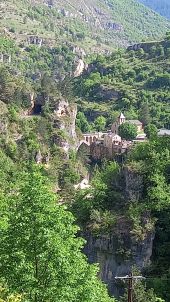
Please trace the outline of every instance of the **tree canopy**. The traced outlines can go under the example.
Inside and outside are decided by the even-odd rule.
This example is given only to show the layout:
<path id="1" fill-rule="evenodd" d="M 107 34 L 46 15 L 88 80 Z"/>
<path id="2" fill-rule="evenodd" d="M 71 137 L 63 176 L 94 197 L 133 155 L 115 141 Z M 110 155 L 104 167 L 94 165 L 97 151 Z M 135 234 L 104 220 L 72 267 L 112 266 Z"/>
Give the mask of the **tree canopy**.
<path id="1" fill-rule="evenodd" d="M 136 138 L 137 134 L 137 129 L 136 125 L 131 124 L 127 122 L 124 123 L 119 126 L 118 132 L 120 136 L 124 139 L 128 140 L 132 140 Z"/>
<path id="2" fill-rule="evenodd" d="M 81 252 L 84 242 L 81 238 L 75 237 L 78 229 L 74 224 L 74 216 L 58 203 L 56 195 L 52 192 L 50 187 L 46 184 L 47 180 L 35 168 L 31 171 L 24 174 L 17 193 L 14 193 L 7 198 L 8 210 L 5 214 L 8 222 L 6 226 L 0 229 L 0 277 L 5 279 L 9 286 L 10 290 L 20 293 L 24 293 L 25 301 L 37 302 L 41 301 L 64 302 L 79 301 L 86 302 L 95 301 L 107 302 L 115 301 L 108 296 L 105 286 L 100 282 L 96 276 L 98 269 L 95 265 L 89 265 L 85 257 Z"/>

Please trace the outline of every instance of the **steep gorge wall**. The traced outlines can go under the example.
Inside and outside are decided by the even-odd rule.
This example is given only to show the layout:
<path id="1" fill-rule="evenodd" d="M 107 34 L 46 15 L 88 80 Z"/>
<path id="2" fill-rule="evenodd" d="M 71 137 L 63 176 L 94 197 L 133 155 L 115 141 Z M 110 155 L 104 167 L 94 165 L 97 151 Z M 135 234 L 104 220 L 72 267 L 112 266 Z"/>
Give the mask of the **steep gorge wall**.
<path id="1" fill-rule="evenodd" d="M 134 265 L 141 270 L 150 264 L 150 259 L 152 255 L 152 250 L 154 237 L 154 233 L 149 232 L 144 240 L 138 241 L 132 239 L 130 234 L 120 232 L 119 234 L 113 234 L 94 236 L 89 233 L 85 236 L 87 243 L 85 248 L 85 252 L 88 257 L 90 263 L 99 263 L 100 268 L 100 272 L 99 276 L 108 286 L 109 292 L 114 295 L 118 296 L 122 293 L 119 288 L 119 285 L 115 278 L 117 276 L 123 276 L 128 275 Z"/>
<path id="2" fill-rule="evenodd" d="M 85 253 L 88 257 L 90 263 L 99 263 L 100 269 L 100 278 L 108 285 L 109 291 L 112 295 L 118 296 L 122 293 L 119 282 L 114 278 L 117 276 L 123 276 L 129 274 L 133 266 L 135 266 L 142 271 L 145 267 L 149 265 L 152 254 L 153 242 L 155 235 L 154 229 L 146 231 L 144 235 L 139 239 L 132 231 L 132 224 L 126 216 L 123 216 L 118 219 L 116 227 L 105 234 L 99 232 L 97 235 L 87 231 L 84 236 L 87 241 L 85 248 Z M 122 193 L 124 196 L 126 203 L 133 202 L 133 199 L 137 201 L 142 199 L 144 187 L 143 180 L 143 176 L 129 168 L 126 167 L 122 169 L 121 188 Z M 144 229 L 150 218 L 150 214 L 146 212 L 141 219 L 142 219 Z"/>

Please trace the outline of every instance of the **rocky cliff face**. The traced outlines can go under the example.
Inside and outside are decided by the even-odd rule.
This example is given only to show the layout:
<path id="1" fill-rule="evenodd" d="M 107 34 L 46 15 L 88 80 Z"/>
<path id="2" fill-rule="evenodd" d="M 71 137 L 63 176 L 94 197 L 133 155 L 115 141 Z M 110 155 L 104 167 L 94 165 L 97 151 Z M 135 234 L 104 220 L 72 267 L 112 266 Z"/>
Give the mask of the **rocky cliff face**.
<path id="1" fill-rule="evenodd" d="M 54 139 L 57 144 L 61 147 L 62 147 L 65 152 L 68 153 L 68 151 L 76 146 L 76 142 L 77 138 L 75 126 L 77 111 L 77 105 L 73 104 L 69 104 L 67 100 L 66 100 L 62 98 L 56 102 L 55 110 L 53 115 L 54 123 L 54 127 L 59 130 L 63 131 L 64 136 L 58 135 L 56 135 Z"/>
<path id="2" fill-rule="evenodd" d="M 88 65 L 84 63 L 85 62 L 81 59 L 80 58 L 77 62 L 77 66 L 75 71 L 73 75 L 75 78 L 80 76 L 83 72 L 85 70 L 88 68 Z"/>
<path id="3" fill-rule="evenodd" d="M 116 296 L 122 294 L 118 281 L 114 280 L 116 276 L 128 275 L 134 265 L 135 266 L 142 271 L 145 267 L 149 265 L 152 254 L 153 242 L 155 235 L 154 229 L 147 229 L 147 224 L 150 219 L 150 214 L 145 212 L 141 218 L 143 229 L 146 229 L 144 236 L 140 238 L 135 236 L 135 235 L 132 231 L 132 222 L 126 217 L 120 217 L 117 222 L 116 226 L 106 234 L 102 234 L 98 233 L 98 235 L 92 233 L 88 231 L 85 235 L 87 242 L 85 249 L 85 252 L 89 259 L 90 263 L 99 263 L 100 269 L 100 277 L 108 286 L 110 293 Z M 144 187 L 143 182 L 143 176 L 135 171 L 125 166 L 122 170 L 122 175 L 120 179 L 121 183 L 120 190 L 124 197 L 125 203 L 135 200 L 138 201 L 142 199 Z"/>
<path id="4" fill-rule="evenodd" d="M 49 115 L 49 122 L 51 125 L 53 130 L 52 137 L 52 142 L 62 149 L 67 159 L 68 153 L 70 149 L 75 149 L 77 145 L 76 125 L 77 105 L 72 103 L 71 105 L 66 98 L 61 97 L 57 98 L 52 97 L 45 99 L 41 96 L 35 97 L 33 93 L 33 95 L 29 96 L 30 106 L 27 110 L 23 110 L 21 113 L 21 118 L 30 120 L 33 117 L 39 116 L 43 117 L 45 111 L 45 105 L 51 103 L 52 109 Z M 48 163 L 49 159 L 47 155 L 44 159 L 41 153 L 38 152 L 35 159 L 37 163 L 43 162 Z M 1 122 L 0 125 L 1 128 Z"/>
<path id="5" fill-rule="evenodd" d="M 108 286 L 109 292 L 115 296 L 119 296 L 122 292 L 120 291 L 119 284 L 115 279 L 116 276 L 123 276 L 128 274 L 131 270 L 133 266 L 137 267 L 141 270 L 150 264 L 150 259 L 152 255 L 152 251 L 154 236 L 154 232 L 149 232 L 144 240 L 138 241 L 134 239 L 126 232 L 123 233 L 103 235 L 95 236 L 89 233 L 85 236 L 87 243 L 85 248 L 85 252 L 88 257 L 90 263 L 99 263 L 100 269 L 100 277 Z"/>
<path id="6" fill-rule="evenodd" d="M 125 192 L 124 190 L 126 200 L 129 201 L 138 201 L 142 198 L 144 187 L 143 179 L 143 175 L 137 172 L 130 168 L 126 167 L 125 166 L 123 170 L 123 174 L 125 181 Z"/>
<path id="7" fill-rule="evenodd" d="M 8 109 L 6 105 L 7 104 L 4 104 L 1 100 L 0 102 L 0 132 L 1 136 L 4 134 L 8 135 L 7 134 L 7 130 L 8 122 L 6 117 L 7 111 L 8 113 Z"/>
<path id="8" fill-rule="evenodd" d="M 145 52 L 149 52 L 153 46 L 154 47 L 161 46 L 165 48 L 169 48 L 170 44 L 170 41 L 166 40 L 168 41 L 158 41 L 148 42 L 144 42 L 132 45 L 128 47 L 128 50 L 132 50 L 137 51 L 140 49 L 143 49 Z"/>

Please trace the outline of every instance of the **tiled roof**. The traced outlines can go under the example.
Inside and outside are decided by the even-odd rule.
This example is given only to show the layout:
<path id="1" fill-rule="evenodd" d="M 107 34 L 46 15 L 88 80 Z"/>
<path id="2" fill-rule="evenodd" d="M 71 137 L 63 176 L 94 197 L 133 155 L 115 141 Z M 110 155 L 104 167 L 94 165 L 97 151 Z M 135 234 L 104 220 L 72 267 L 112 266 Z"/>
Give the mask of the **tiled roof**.
<path id="1" fill-rule="evenodd" d="M 138 120 L 128 120 L 127 122 L 132 124 L 141 125 L 143 124 Z"/>

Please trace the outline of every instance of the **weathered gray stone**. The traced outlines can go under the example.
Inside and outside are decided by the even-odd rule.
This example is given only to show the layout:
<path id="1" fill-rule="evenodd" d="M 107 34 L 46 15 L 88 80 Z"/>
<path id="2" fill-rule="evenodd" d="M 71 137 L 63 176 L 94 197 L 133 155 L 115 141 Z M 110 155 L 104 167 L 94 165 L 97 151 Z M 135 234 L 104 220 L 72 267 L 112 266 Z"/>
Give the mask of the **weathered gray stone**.
<path id="1" fill-rule="evenodd" d="M 89 233 L 84 236 L 87 241 L 84 251 L 88 258 L 90 263 L 99 263 L 100 269 L 100 278 L 108 285 L 109 291 L 112 295 L 118 296 L 122 293 L 114 277 L 118 276 L 127 275 L 131 271 L 133 266 L 135 266 L 141 270 L 150 264 L 150 259 L 152 255 L 153 242 L 154 238 L 154 232 L 148 232 L 144 240 L 139 241 L 132 237 L 127 231 L 129 228 L 125 225 L 127 229 L 122 233 L 118 234 L 112 233 L 105 235 L 94 236 Z"/>
<path id="2" fill-rule="evenodd" d="M 87 242 L 84 251 L 88 258 L 90 263 L 99 263 L 100 269 L 100 277 L 108 286 L 110 293 L 117 297 L 122 293 L 115 278 L 117 276 L 127 275 L 131 271 L 133 266 L 135 266 L 141 271 L 150 264 L 150 260 L 152 255 L 153 241 L 155 236 L 154 223 L 148 228 L 151 223 L 150 213 L 146 211 L 140 216 L 140 223 L 142 227 L 142 231 L 140 236 L 138 230 L 133 230 L 133 225 L 129 218 L 124 216 L 119 217 L 116 224 L 106 234 L 98 230 L 98 236 L 91 231 L 85 232 L 84 236 Z M 132 202 L 141 200 L 143 195 L 143 178 L 141 174 L 134 171 L 128 167 L 125 167 L 120 174 L 120 178 L 115 180 L 113 184 L 114 190 L 121 192 L 123 204 L 127 204 L 131 200 Z"/>

